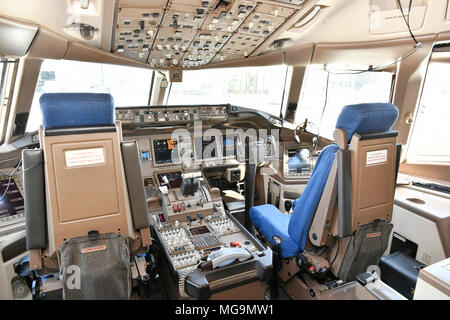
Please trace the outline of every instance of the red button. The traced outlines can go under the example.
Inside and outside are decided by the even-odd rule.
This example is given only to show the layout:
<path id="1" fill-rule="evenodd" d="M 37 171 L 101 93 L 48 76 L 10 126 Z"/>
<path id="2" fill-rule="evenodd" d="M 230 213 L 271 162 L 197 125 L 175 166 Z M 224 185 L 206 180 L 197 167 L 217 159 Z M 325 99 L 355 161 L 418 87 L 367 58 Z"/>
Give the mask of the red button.
<path id="1" fill-rule="evenodd" d="M 182 210 L 182 204 L 180 203 L 178 203 L 178 211 L 181 212 Z"/>
<path id="2" fill-rule="evenodd" d="M 173 204 L 173 211 L 175 212 L 179 211 L 177 209 L 177 205 L 175 204 Z"/>
<path id="3" fill-rule="evenodd" d="M 310 272 L 314 272 L 315 268 L 314 266 L 311 266 L 309 269 Z"/>

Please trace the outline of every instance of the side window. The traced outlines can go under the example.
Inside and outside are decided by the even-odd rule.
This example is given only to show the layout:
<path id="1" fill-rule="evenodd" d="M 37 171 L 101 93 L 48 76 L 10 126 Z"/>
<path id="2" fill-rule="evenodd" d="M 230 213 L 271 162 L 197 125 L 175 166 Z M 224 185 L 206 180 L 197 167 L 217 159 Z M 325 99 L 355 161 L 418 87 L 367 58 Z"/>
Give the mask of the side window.
<path id="1" fill-rule="evenodd" d="M 393 75 L 388 72 L 373 72 L 335 71 L 324 70 L 322 66 L 313 65 L 308 67 L 303 85 L 299 103 L 299 110 L 296 117 L 296 124 L 300 123 L 307 119 L 313 126 L 309 128 L 311 132 L 318 133 L 322 136 L 329 139 L 333 139 L 332 135 L 335 128 L 337 117 L 344 106 L 351 104 L 375 102 L 390 102 L 390 98 Z"/>
<path id="2" fill-rule="evenodd" d="M 431 62 L 428 68 L 421 99 L 416 116 L 410 137 L 406 160 L 409 162 L 434 163 L 450 163 L 450 145 L 449 141 L 450 131 L 448 121 L 450 118 L 450 63 L 438 62 Z"/>
<path id="3" fill-rule="evenodd" d="M 116 106 L 135 106 L 148 105 L 153 70 L 105 64 L 63 60 L 45 60 L 42 65 L 36 88 L 28 121 L 26 131 L 31 132 L 38 129 L 42 121 L 39 104 L 39 98 L 43 93 L 54 92 L 86 92 L 109 93 L 113 96 L 114 100 Z"/>

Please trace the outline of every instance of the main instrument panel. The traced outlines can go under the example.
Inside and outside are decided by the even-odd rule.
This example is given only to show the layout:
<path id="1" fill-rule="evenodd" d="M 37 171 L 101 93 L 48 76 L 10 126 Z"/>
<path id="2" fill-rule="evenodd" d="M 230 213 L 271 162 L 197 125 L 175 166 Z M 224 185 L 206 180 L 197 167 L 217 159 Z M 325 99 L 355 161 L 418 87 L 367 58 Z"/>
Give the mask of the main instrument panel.
<path id="1" fill-rule="evenodd" d="M 166 123 L 184 123 L 188 121 L 217 120 L 227 120 L 227 106 L 218 106 L 183 106 L 161 107 L 136 107 L 116 108 L 116 119 L 121 121 L 123 125 L 146 125 Z"/>

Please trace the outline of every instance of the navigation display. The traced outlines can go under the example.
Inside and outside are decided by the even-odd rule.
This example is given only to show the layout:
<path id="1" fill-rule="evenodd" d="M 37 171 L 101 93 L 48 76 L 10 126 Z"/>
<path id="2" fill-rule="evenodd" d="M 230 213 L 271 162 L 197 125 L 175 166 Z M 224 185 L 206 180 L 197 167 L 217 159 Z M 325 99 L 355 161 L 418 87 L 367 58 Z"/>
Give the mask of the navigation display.
<path id="1" fill-rule="evenodd" d="M 163 173 L 157 174 L 158 181 L 161 187 L 162 186 L 166 186 L 170 189 L 178 188 L 181 187 L 182 181 L 182 179 L 181 172 L 170 172 L 168 173 Z"/>
<path id="2" fill-rule="evenodd" d="M 159 140 L 153 140 L 154 156 L 155 160 L 155 164 L 177 163 L 180 161 L 178 147 L 178 141 L 171 139 L 163 139 Z"/>
<path id="3" fill-rule="evenodd" d="M 223 153 L 223 157 L 237 156 L 236 155 L 237 142 L 238 136 L 236 135 L 232 135 L 234 136 L 222 136 Z"/>
<path id="4" fill-rule="evenodd" d="M 196 137 L 195 140 L 196 158 L 199 159 L 208 159 L 217 158 L 217 144 L 216 137 L 214 136 L 206 136 L 202 137 Z"/>
<path id="5" fill-rule="evenodd" d="M 288 150 L 288 173 L 291 174 L 306 173 L 310 173 L 311 169 L 310 152 L 310 148 L 298 148 L 294 149 Z"/>

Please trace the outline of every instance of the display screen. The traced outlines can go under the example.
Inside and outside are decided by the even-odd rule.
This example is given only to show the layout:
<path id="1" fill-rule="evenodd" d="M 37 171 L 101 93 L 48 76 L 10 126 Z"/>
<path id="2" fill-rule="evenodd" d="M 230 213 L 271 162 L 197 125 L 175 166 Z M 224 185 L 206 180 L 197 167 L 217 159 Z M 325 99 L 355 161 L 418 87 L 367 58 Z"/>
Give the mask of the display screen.
<path id="1" fill-rule="evenodd" d="M 310 160 L 310 149 L 308 148 L 300 148 L 296 149 L 288 150 L 288 173 L 292 174 L 299 173 L 309 173 L 311 169 Z"/>
<path id="2" fill-rule="evenodd" d="M 8 179 L 2 179 L 0 182 L 1 185 L 0 190 L 0 196 L 2 196 L 7 188 L 8 190 L 3 198 L 0 202 L 0 219 L 24 213 L 24 200 L 13 178 L 8 186 Z"/>
<path id="3" fill-rule="evenodd" d="M 222 136 L 223 153 L 223 157 L 237 156 L 236 155 L 237 141 L 238 137 L 239 136 L 235 135 L 233 136 Z"/>
<path id="4" fill-rule="evenodd" d="M 210 233 L 207 227 L 203 226 L 201 227 L 193 228 L 189 229 L 189 230 L 192 235 L 196 235 Z"/>
<path id="5" fill-rule="evenodd" d="M 181 187 L 182 181 L 182 179 L 181 172 L 172 172 L 168 173 L 163 173 L 157 174 L 158 181 L 160 186 L 166 186 L 170 189 L 177 188 Z"/>
<path id="6" fill-rule="evenodd" d="M 154 140 L 153 143 L 155 162 L 157 164 L 175 163 L 180 161 L 179 157 L 178 144 L 178 140 L 168 139 L 163 139 L 161 140 Z"/>
<path id="7" fill-rule="evenodd" d="M 205 136 L 203 137 L 199 137 L 195 138 L 195 142 L 196 156 L 197 159 L 209 159 L 216 158 L 217 156 L 217 142 L 215 136 Z"/>

